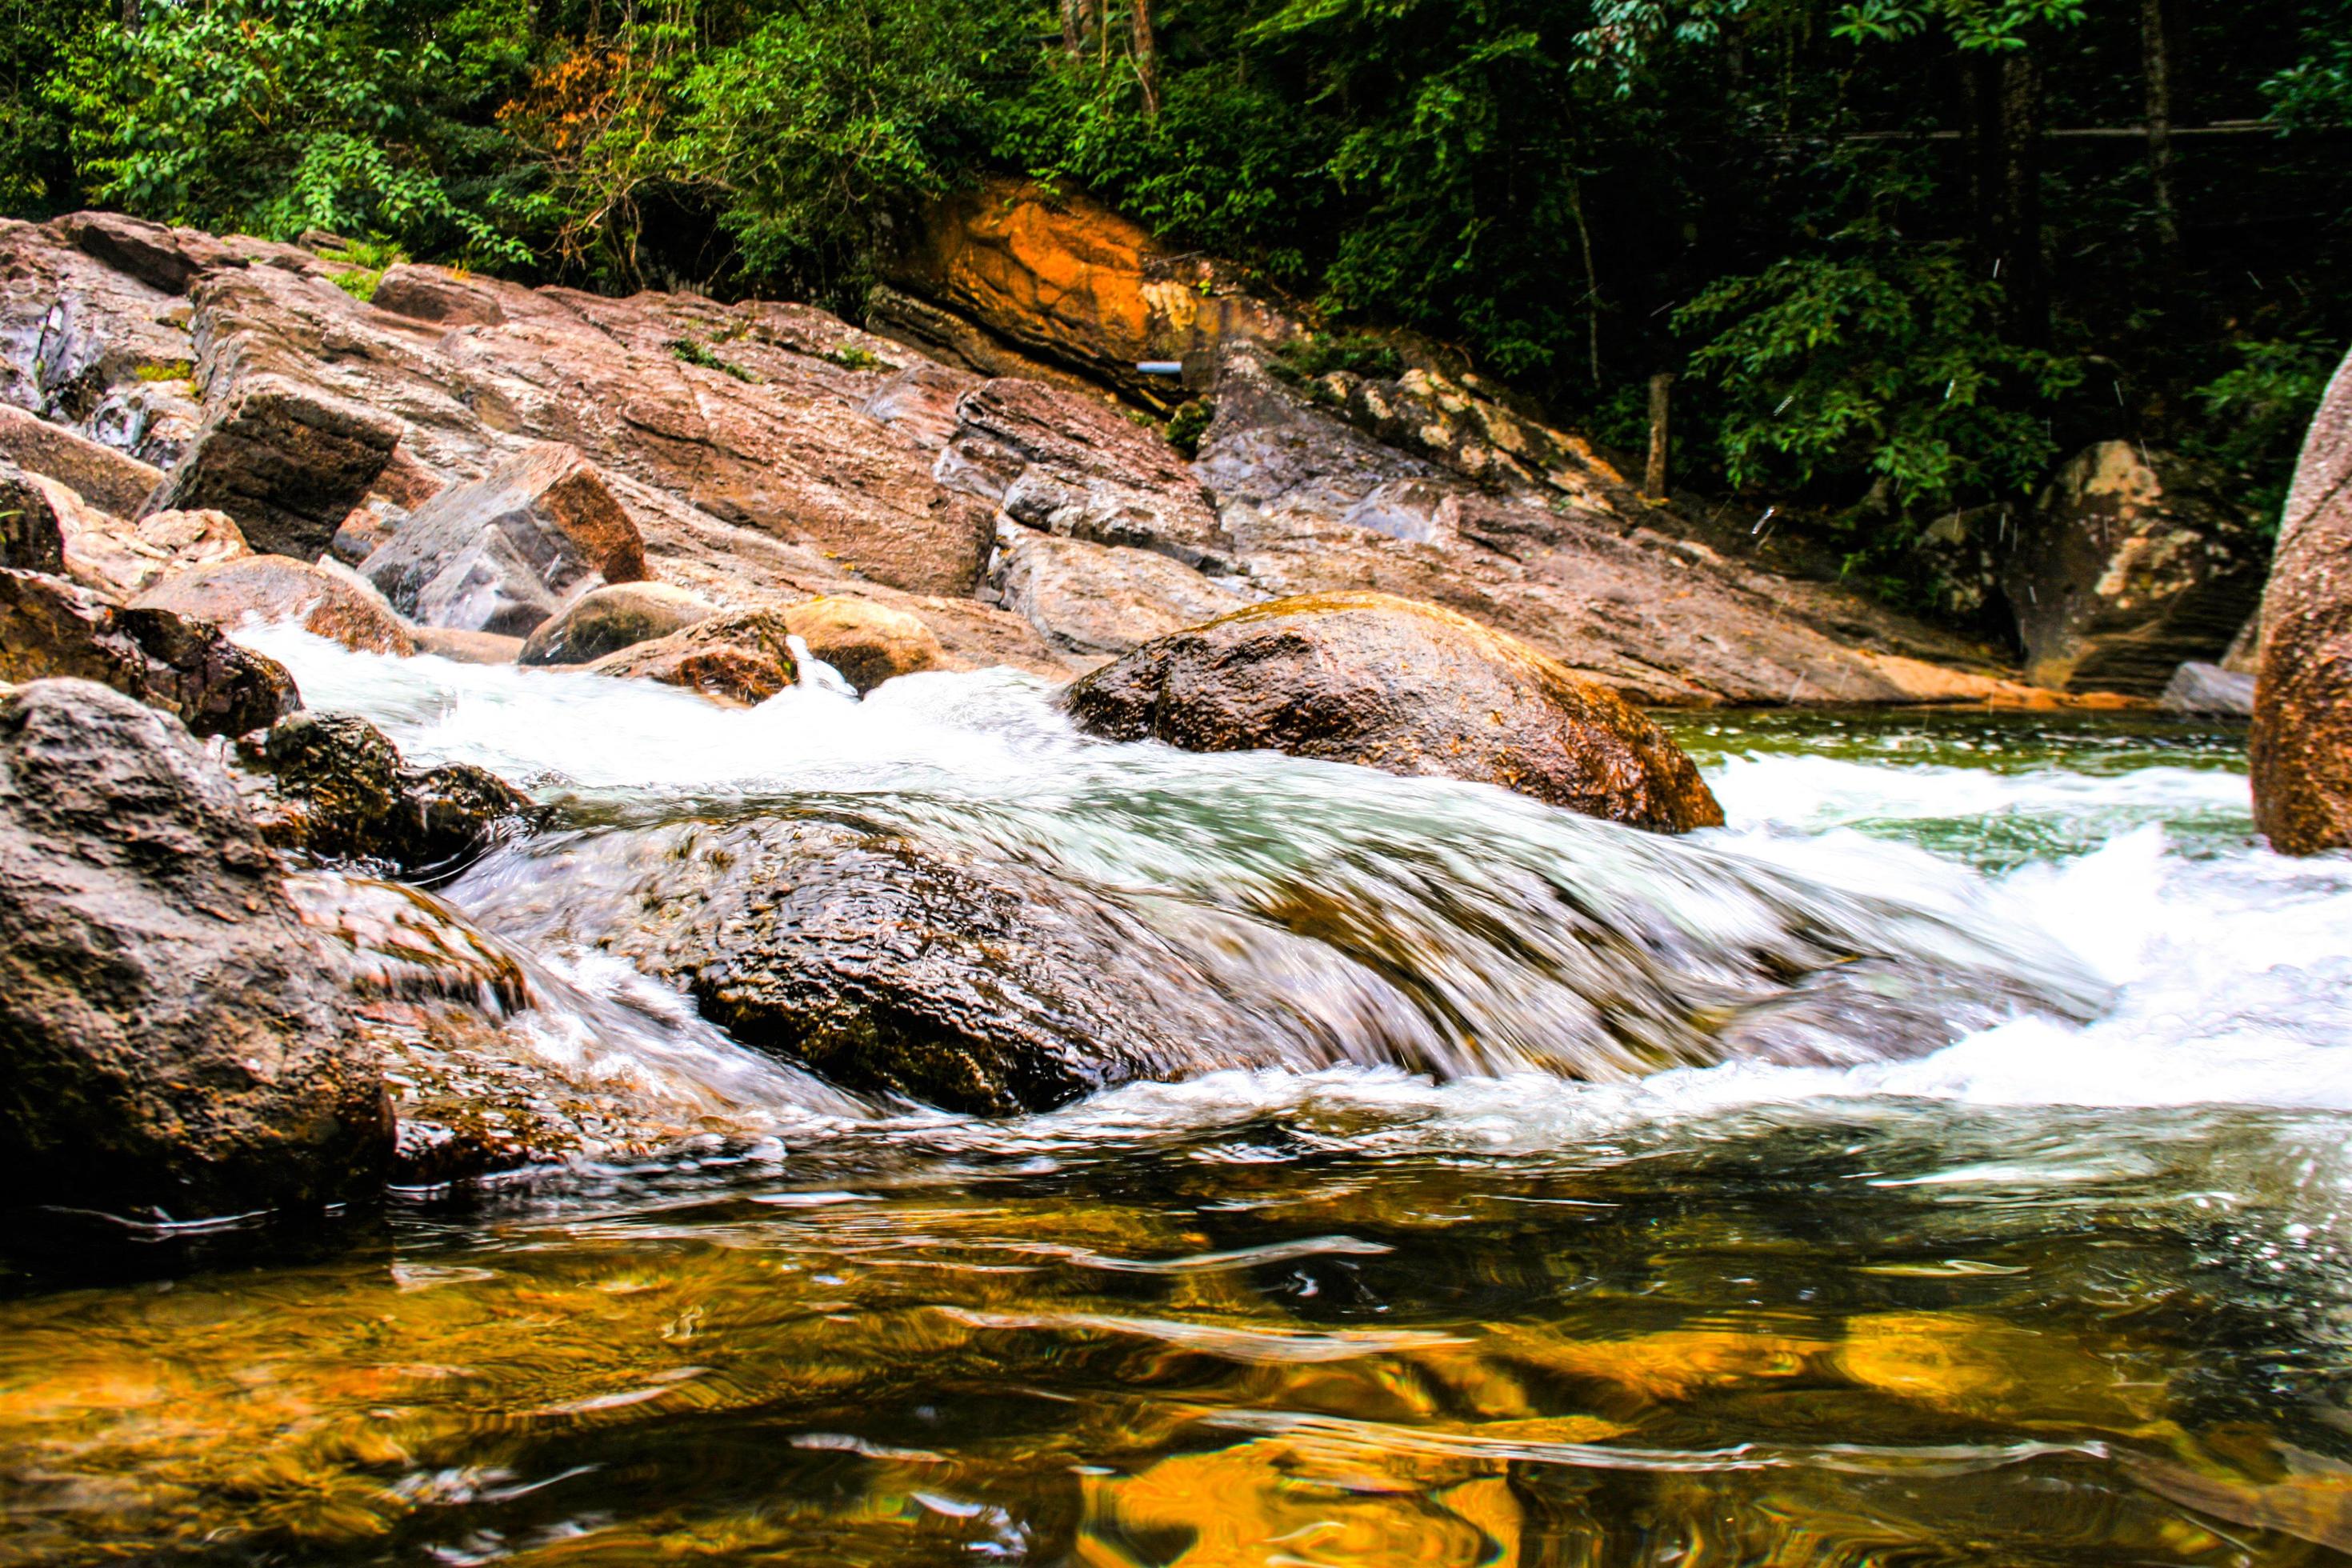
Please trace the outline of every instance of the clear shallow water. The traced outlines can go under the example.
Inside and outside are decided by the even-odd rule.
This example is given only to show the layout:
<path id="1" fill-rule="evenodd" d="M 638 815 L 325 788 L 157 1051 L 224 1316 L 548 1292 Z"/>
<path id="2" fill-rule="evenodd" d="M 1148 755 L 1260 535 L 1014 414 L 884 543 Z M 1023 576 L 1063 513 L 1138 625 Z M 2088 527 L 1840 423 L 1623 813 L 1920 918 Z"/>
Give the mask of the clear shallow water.
<path id="1" fill-rule="evenodd" d="M 2352 1553 L 2345 1208 L 2352 1070 L 2352 861 L 2281 862 L 2252 845 L 2235 739 L 2154 725 L 1976 718 L 1706 717 L 1681 725 L 1732 818 L 1704 843 L 1631 848 L 1506 796 L 1257 759 L 1177 759 L 1074 744 L 1023 682 L 964 677 L 901 682 L 859 708 L 797 695 L 748 715 L 617 681 L 354 658 L 274 632 L 313 705 L 370 711 L 414 758 L 479 760 L 559 798 L 592 826 L 781 809 L 858 809 L 1043 859 L 1109 886 L 1213 909 L 1313 874 L 1346 899 L 1433 881 L 1402 926 L 1495 962 L 1441 922 L 1565 857 L 1631 920 L 1664 911 L 1695 946 L 1738 937 L 1765 887 L 1903 930 L 1906 952 L 2091 998 L 2088 1021 L 2030 1005 L 1934 1050 L 1844 1066 L 1725 1065 L 1581 1084 L 1526 1069 L 1440 1083 L 1387 1066 L 1234 1072 L 1129 1089 L 1016 1121 L 808 1116 L 725 1157 L 593 1172 L 396 1212 L 307 1261 L 128 1287 L 20 1291 L 0 1306 L 0 1559 L 268 1562 L 1313 1563 L 2292 1563 Z M 484 864 L 450 896 L 494 906 L 501 865 Z"/>

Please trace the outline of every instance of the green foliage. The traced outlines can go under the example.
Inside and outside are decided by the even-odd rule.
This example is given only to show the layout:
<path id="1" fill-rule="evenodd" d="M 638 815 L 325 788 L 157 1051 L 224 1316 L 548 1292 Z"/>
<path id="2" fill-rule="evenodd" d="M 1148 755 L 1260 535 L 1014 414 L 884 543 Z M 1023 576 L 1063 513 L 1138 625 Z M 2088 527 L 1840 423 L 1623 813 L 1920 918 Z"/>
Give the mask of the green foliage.
<path id="1" fill-rule="evenodd" d="M 1171 414 L 1164 429 L 1165 439 L 1188 459 L 1197 457 L 1201 442 L 1214 417 L 1214 404 L 1207 398 L 1193 398 L 1181 405 Z"/>
<path id="2" fill-rule="evenodd" d="M 48 89 L 65 113 L 74 157 L 92 197 L 180 223 L 288 239 L 309 228 L 379 230 L 431 248 L 513 263 L 529 252 L 497 223 L 495 189 L 468 190 L 456 169 L 466 136 L 436 112 L 482 70 L 478 62 L 461 66 L 428 39 L 402 38 L 393 0 L 206 0 L 202 5 L 157 5 L 137 28 L 110 19 L 89 26 L 72 42 Z"/>
<path id="3" fill-rule="evenodd" d="M 2218 465 L 2246 487 L 2242 500 L 2272 531 L 2278 525 L 2295 459 L 2308 426 L 2342 355 L 2336 342 L 2309 337 L 2298 340 L 2246 342 L 2232 345 L 2240 363 L 2197 389 L 2195 397 L 2207 417 L 2203 427 L 2182 444 L 2190 454 Z"/>
<path id="4" fill-rule="evenodd" d="M 1316 377 L 1335 372 L 1344 372 L 1372 379 L 1394 379 L 1404 372 L 1404 361 L 1394 346 L 1376 334 L 1362 332 L 1314 332 L 1295 337 L 1281 343 L 1276 350 L 1279 363 L 1304 377 Z"/>
<path id="5" fill-rule="evenodd" d="M 849 309 L 872 281 L 871 259 L 880 228 L 920 198 L 942 193 L 987 142 L 984 79 L 1017 50 L 1016 9 L 938 0 L 808 0 L 771 16 L 746 37 L 695 64 L 678 89 L 682 112 L 671 153 L 686 177 L 718 197 L 744 274 L 762 284 Z"/>
<path id="6" fill-rule="evenodd" d="M 721 373 L 741 382 L 757 384 L 758 377 L 746 368 L 722 358 L 709 346 L 691 338 L 681 338 L 671 342 L 668 346 L 674 357 L 684 363 Z"/>
<path id="7" fill-rule="evenodd" d="M 2000 291 L 1956 244 L 1906 244 L 1875 215 L 1834 234 L 1817 254 L 1782 258 L 1757 273 L 1717 280 L 1675 314 L 1676 328 L 1705 335 L 1690 362 L 1695 375 L 1719 394 L 1716 437 L 1727 476 L 1736 485 L 1803 493 L 1861 481 L 1916 520 L 1965 500 L 2019 494 L 2032 488 L 2058 455 L 2045 410 L 2082 378 L 2072 360 L 2006 342 L 1998 331 Z"/>
<path id="8" fill-rule="evenodd" d="M 840 347 L 824 353 L 821 357 L 841 368 L 860 372 L 874 370 L 882 364 L 880 358 L 870 351 L 853 344 Z"/>

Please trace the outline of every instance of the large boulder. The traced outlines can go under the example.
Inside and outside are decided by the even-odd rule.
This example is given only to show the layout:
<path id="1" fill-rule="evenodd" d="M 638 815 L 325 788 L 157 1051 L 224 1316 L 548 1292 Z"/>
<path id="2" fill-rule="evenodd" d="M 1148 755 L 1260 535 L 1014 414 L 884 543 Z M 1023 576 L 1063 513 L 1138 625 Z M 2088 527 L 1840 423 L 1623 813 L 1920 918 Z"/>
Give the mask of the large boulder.
<path id="1" fill-rule="evenodd" d="M 1375 594 L 1340 594 L 1274 601 L 1150 643 L 1073 685 L 1064 700 L 1082 730 L 1115 740 L 1155 739 L 1192 751 L 1268 750 L 1376 767 L 1397 774 L 1444 776 L 1495 784 L 1586 815 L 1665 833 L 1721 825 L 1724 814 L 1688 757 L 1643 714 L 1534 649 L 1448 610 Z"/>
<path id="2" fill-rule="evenodd" d="M 392 1152 L 392 1121 L 375 1056 L 357 1042 L 341 998 L 288 901 L 276 860 L 257 834 L 226 773 L 170 718 L 91 682 L 40 680 L 0 700 L 0 1158 L 10 1173 L 9 1201 L 183 1220 L 346 1201 L 378 1184 Z"/>
<path id="3" fill-rule="evenodd" d="M 626 679 L 643 679 L 688 689 L 723 703 L 756 705 L 797 682 L 799 668 L 789 641 L 794 633 L 783 612 L 772 606 L 715 616 L 664 637 L 630 647 L 593 662 L 587 668 L 593 673 Z"/>
<path id="4" fill-rule="evenodd" d="M 2198 662 L 2181 664 L 2160 696 L 2158 706 L 2165 712 L 2195 717 L 2247 718 L 2252 713 L 2256 682 L 2254 676 L 2231 671 L 2220 665 Z"/>
<path id="5" fill-rule="evenodd" d="M 125 516 L 137 512 L 163 479 L 162 469 L 26 411 L 0 403 L 0 458 L 23 469 L 56 479 L 101 510 Z"/>
<path id="6" fill-rule="evenodd" d="M 449 489 L 415 511 L 359 568 L 402 612 L 426 625 L 525 637 L 560 610 L 567 597 L 598 584 L 637 581 L 647 575 L 643 539 L 595 467 L 569 446 L 541 442 L 472 483 Z"/>
<path id="7" fill-rule="evenodd" d="M 309 559 L 324 552 L 345 517 L 359 504 L 387 463 L 403 430 L 400 420 L 364 405 L 279 374 L 248 376 L 208 412 L 189 449 L 148 504 L 151 510 L 218 509 L 235 518 L 256 550 Z"/>
<path id="8" fill-rule="evenodd" d="M 982 383 L 958 401 L 956 431 L 942 453 L 936 471 L 942 481 L 993 502 L 1012 521 L 1038 530 L 1101 543 L 1158 550 L 1191 565 L 1219 560 L 1225 546 L 1212 498 L 1173 447 L 1103 401 L 1031 381 L 1002 379 Z"/>
<path id="9" fill-rule="evenodd" d="M 355 650 L 407 658 L 418 650 L 413 636 L 373 587 L 340 566 L 311 563 L 279 555 L 246 555 L 170 575 L 132 600 L 134 607 L 158 609 L 229 627 L 249 623 L 298 623 L 307 630 Z"/>
<path id="10" fill-rule="evenodd" d="M 2119 440 L 2095 444 L 2069 461 L 2042 492 L 2007 564 L 2005 588 L 2024 648 L 2026 679 L 2057 690 L 2105 690 L 2156 697 L 2184 661 L 2218 661 L 2260 599 L 2265 563 L 2256 528 L 2227 504 L 2224 480 L 2196 464 Z"/>
<path id="11" fill-rule="evenodd" d="M 2352 846 L 2352 357 L 2347 357 L 2332 382 L 2308 435 L 2284 516 L 2272 574 L 2262 605 L 2261 652 L 2249 750 L 2256 825 L 2281 854 L 2303 855 Z"/>
<path id="12" fill-rule="evenodd" d="M 1244 607 L 1249 600 L 1158 552 L 1058 537 L 1015 526 L 1003 532 L 992 583 L 1003 607 L 1021 615 L 1056 645 L 1077 654 L 1108 657 L 1122 654 L 1156 638 Z"/>
<path id="13" fill-rule="evenodd" d="M 800 637 L 812 658 L 833 668 L 862 695 L 895 677 L 940 668 L 947 660 L 942 646 L 929 626 L 920 616 L 857 595 L 823 595 L 783 606 L 781 612 L 789 635 Z"/>
<path id="14" fill-rule="evenodd" d="M 559 613 L 538 626 L 526 638 L 517 662 L 530 666 L 586 664 L 625 648 L 670 635 L 719 613 L 714 605 L 682 588 L 655 582 L 635 582 L 597 587 L 572 601 Z"/>
<path id="15" fill-rule="evenodd" d="M 425 770 L 406 765 L 388 738 L 360 716 L 302 711 L 280 720 L 248 753 L 248 761 L 269 779 L 254 809 L 263 837 L 275 847 L 300 849 L 327 859 L 370 861 L 414 881 L 445 876 L 508 834 L 528 825 L 535 810 L 528 796 L 481 767 L 449 763 Z"/>
<path id="16" fill-rule="evenodd" d="M 267 726 L 301 705 L 298 689 L 283 665 L 232 643 L 216 626 L 159 609 L 117 607 L 75 584 L 38 574 L 0 569 L 0 680 L 16 683 L 59 676 L 94 681 L 172 712 L 196 734 L 236 735 Z"/>

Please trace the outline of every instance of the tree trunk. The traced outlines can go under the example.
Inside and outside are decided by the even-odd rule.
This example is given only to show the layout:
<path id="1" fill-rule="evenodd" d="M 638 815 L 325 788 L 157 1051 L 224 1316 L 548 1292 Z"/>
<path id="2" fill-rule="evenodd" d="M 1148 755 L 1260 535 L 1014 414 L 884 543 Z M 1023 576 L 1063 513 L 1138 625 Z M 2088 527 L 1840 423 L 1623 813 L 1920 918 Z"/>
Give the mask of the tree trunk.
<path id="1" fill-rule="evenodd" d="M 1969 195 L 1979 259 L 2003 289 L 2005 332 L 2012 341 L 2039 347 L 2048 342 L 2049 307 L 2041 197 L 2042 82 L 2040 63 L 2031 47 L 1994 54 L 1972 50 L 1959 56 L 1959 68 Z"/>
<path id="2" fill-rule="evenodd" d="M 1075 57 L 1082 53 L 1085 40 L 1085 0 L 1061 0 L 1060 11 L 1063 43 L 1066 54 Z"/>
<path id="3" fill-rule="evenodd" d="M 1590 369 L 1594 387 L 1599 388 L 1601 383 L 1601 374 L 1599 320 L 1601 305 L 1593 248 L 1581 198 L 1580 180 L 1571 180 L 1569 186 L 1571 213 L 1577 228 L 1587 286 L 1586 298 Z"/>
<path id="4" fill-rule="evenodd" d="M 2147 129 L 2147 158 L 2156 231 L 2167 274 L 2178 271 L 2180 235 L 2174 174 L 2172 55 L 2168 0 L 2140 0 Z"/>
<path id="5" fill-rule="evenodd" d="M 1160 87 L 1157 71 L 1156 41 L 1150 12 L 1150 0 L 1131 0 L 1131 34 L 1133 57 L 1142 94 L 1143 107 L 1147 118 L 1156 118 L 1160 106 Z"/>
<path id="6" fill-rule="evenodd" d="M 1649 439 L 1643 493 L 1650 500 L 1664 501 L 1668 496 L 1670 388 L 1675 377 L 1670 374 L 1654 374 L 1649 383 Z"/>

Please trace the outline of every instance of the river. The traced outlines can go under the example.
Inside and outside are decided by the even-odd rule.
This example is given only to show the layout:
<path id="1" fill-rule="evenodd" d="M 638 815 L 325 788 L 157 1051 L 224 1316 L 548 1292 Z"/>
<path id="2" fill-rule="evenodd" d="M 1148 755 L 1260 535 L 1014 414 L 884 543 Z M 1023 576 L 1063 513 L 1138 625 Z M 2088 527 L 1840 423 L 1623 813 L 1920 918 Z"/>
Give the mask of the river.
<path id="1" fill-rule="evenodd" d="M 253 637 L 293 667 L 312 706 L 365 711 L 415 761 L 480 762 L 559 805 L 562 828 L 491 854 L 441 893 L 530 955 L 584 1010 L 547 1037 L 562 1069 L 674 1094 L 709 1111 L 692 1145 L 453 1191 L 415 1190 L 289 1257 L 191 1252 L 120 1285 L 14 1280 L 0 1301 L 0 1562 L 1069 1564 L 1110 1568 L 1284 1564 L 2312 1564 L 2352 1558 L 2352 1274 L 2344 1253 L 2352 1131 L 2352 859 L 2280 860 L 2252 844 L 2240 736 L 2149 720 L 1972 714 L 1691 714 L 1672 721 L 1727 809 L 1727 827 L 1674 842 L 1591 823 L 1488 789 L 1260 756 L 1208 758 L 1079 741 L 1031 681 L 1006 676 L 917 676 L 857 702 L 808 689 L 748 712 L 599 677 L 360 657 L 281 629 Z M 1045 870 L 1115 905 L 1161 953 L 1258 1007 L 1276 1043 L 1250 1063 L 1114 1089 L 1043 1114 L 984 1121 L 841 1094 L 741 1050 L 604 950 L 643 848 L 667 835 L 810 815 L 858 821 Z M 580 1038 L 596 1006 L 624 1008 L 647 1039 Z"/>

